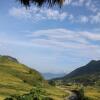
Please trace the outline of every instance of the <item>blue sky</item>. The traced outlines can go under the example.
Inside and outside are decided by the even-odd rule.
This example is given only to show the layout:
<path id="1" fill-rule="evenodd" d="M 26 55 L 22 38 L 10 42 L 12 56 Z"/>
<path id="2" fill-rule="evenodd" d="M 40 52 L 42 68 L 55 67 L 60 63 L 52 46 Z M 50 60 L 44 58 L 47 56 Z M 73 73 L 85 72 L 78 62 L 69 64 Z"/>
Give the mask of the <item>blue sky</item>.
<path id="1" fill-rule="evenodd" d="M 13 0 L 9 0 L 9 2 L 6 1 L 8 0 L 4 0 L 0 1 L 1 4 L 0 9 L 0 54 L 3 55 L 9 55 L 18 58 L 20 62 L 24 63 L 35 69 L 39 70 L 41 72 L 49 72 L 56 73 L 69 72 L 78 67 L 84 65 L 90 61 L 91 60 L 100 60 L 100 5 L 100 0 L 66 0 L 62 8 L 60 9 L 59 7 L 47 8 L 45 6 L 41 8 L 37 8 L 36 6 L 32 6 L 32 7 L 27 9 L 27 10 L 17 2 Z"/>

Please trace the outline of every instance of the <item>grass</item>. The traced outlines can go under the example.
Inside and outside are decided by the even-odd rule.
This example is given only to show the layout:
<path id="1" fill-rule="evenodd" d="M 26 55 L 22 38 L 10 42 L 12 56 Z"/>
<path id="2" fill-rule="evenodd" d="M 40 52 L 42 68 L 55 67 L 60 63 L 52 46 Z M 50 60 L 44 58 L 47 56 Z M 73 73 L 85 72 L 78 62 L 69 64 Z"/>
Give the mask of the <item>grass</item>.
<path id="1" fill-rule="evenodd" d="M 37 71 L 33 70 L 22 64 L 18 62 L 11 60 L 10 60 L 6 57 L 0 57 L 0 100 L 2 100 L 6 97 L 10 95 L 20 95 L 28 92 L 32 89 L 33 85 L 34 85 L 43 80 L 42 76 Z"/>
<path id="2" fill-rule="evenodd" d="M 84 88 L 84 93 L 85 97 L 88 97 L 89 99 L 90 100 L 100 100 L 100 86 L 96 87 L 97 86 L 87 86 L 85 87 Z M 79 85 L 74 85 L 76 84 L 69 86 L 64 86 L 64 88 L 66 88 L 68 90 L 79 90 L 81 86 Z"/>
<path id="3" fill-rule="evenodd" d="M 85 87 L 85 96 L 90 98 L 90 100 L 100 100 L 100 87 L 96 88 L 98 87 L 93 87 L 87 86 L 89 87 Z"/>
<path id="4" fill-rule="evenodd" d="M 20 63 L 15 60 L 10 60 L 6 57 L 0 57 L 0 100 L 4 100 L 4 98 L 9 97 L 11 95 L 21 95 L 31 92 L 29 91 L 39 83 L 42 83 L 46 85 L 43 86 L 43 90 L 45 90 L 47 95 L 54 99 L 55 100 L 63 100 L 65 96 L 69 95 L 64 91 L 55 87 L 51 86 L 47 84 L 45 84 L 45 82 L 43 78 L 40 73 L 35 70 L 33 70 L 24 65 Z"/>
<path id="5" fill-rule="evenodd" d="M 65 97 L 68 96 L 68 93 L 67 93 L 63 90 L 56 87 L 51 86 L 47 86 L 46 88 L 45 86 L 45 90 L 49 96 L 55 100 L 64 100 Z"/>
<path id="6" fill-rule="evenodd" d="M 0 95 L 0 100 L 4 100 L 5 98 L 5 96 Z"/>

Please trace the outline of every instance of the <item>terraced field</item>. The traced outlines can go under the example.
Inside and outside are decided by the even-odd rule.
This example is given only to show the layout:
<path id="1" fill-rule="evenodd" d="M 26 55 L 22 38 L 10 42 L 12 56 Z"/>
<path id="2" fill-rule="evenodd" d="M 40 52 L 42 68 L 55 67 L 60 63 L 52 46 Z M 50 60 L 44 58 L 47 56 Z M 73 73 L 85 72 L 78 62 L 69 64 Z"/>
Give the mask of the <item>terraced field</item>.
<path id="1" fill-rule="evenodd" d="M 43 87 L 43 91 L 44 89 L 47 93 L 47 95 L 53 98 L 55 99 L 53 100 L 63 100 L 63 99 L 66 94 L 65 92 L 61 90 L 56 88 L 57 87 L 53 87 L 47 84 L 47 83 L 43 78 L 39 72 L 26 66 L 26 65 L 20 63 L 14 58 L 7 56 L 0 56 L 0 100 L 4 100 L 3 99 L 10 96 L 11 95 L 22 95 L 30 92 L 31 89 L 37 85 L 42 85 Z"/>

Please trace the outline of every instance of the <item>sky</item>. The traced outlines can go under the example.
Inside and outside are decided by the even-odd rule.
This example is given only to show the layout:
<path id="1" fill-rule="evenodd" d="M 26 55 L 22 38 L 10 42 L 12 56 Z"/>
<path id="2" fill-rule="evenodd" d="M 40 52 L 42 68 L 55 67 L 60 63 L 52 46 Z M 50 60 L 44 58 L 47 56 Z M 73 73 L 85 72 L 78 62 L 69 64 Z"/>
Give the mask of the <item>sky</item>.
<path id="1" fill-rule="evenodd" d="M 68 73 L 75 69 L 88 63 L 89 61 L 94 60 L 100 60 L 100 0 L 65 0 L 65 2 L 62 8 L 60 8 L 57 6 L 50 8 L 44 6 L 41 8 L 39 8 L 34 5 L 33 5 L 29 8 L 24 8 L 20 3 L 15 0 L 5 0 L 1 0 L 0 3 L 0 54 L 3 55 L 8 55 L 16 58 L 21 62 L 43 73 L 47 72 L 56 73 Z"/>

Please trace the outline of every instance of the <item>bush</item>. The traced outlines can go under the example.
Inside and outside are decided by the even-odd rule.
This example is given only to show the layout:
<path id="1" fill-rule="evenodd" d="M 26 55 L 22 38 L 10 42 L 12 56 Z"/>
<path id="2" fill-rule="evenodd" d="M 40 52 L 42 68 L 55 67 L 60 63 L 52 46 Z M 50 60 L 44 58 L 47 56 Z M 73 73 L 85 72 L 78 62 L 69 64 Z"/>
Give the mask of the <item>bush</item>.
<path id="1" fill-rule="evenodd" d="M 56 84 L 55 81 L 51 80 L 48 82 L 48 83 L 53 86 L 57 85 Z"/>
<path id="2" fill-rule="evenodd" d="M 29 94 L 25 94 L 21 96 L 14 96 L 16 95 L 9 97 L 11 98 L 7 98 L 4 100 L 54 100 L 51 98 L 46 96 L 46 92 L 44 91 L 42 91 L 44 90 L 39 87 L 36 87 L 32 89 Z"/>

